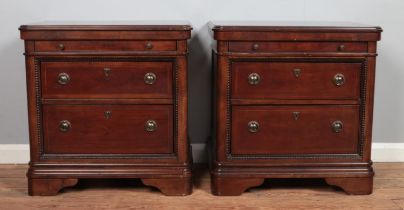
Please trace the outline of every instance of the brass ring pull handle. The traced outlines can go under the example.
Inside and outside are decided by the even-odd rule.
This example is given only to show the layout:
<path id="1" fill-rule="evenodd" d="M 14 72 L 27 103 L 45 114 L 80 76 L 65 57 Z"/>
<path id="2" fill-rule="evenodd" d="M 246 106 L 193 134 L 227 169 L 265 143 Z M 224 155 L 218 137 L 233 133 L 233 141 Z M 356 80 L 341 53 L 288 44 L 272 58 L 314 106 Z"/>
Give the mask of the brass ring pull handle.
<path id="1" fill-rule="evenodd" d="M 71 127 L 71 123 L 67 120 L 62 120 L 61 122 L 60 120 L 59 126 L 59 130 L 62 132 L 68 132 Z"/>
<path id="2" fill-rule="evenodd" d="M 59 45 L 58 43 L 58 47 L 60 51 L 66 50 L 65 49 L 65 48 L 64 44 L 60 43 Z"/>
<path id="3" fill-rule="evenodd" d="M 254 133 L 258 132 L 259 130 L 259 123 L 256 121 L 250 121 L 248 124 L 248 126 L 249 132 Z"/>
<path id="4" fill-rule="evenodd" d="M 146 73 L 144 77 L 144 81 L 145 83 L 150 85 L 155 83 L 156 79 L 157 79 L 156 74 L 152 73 Z"/>
<path id="5" fill-rule="evenodd" d="M 259 49 L 259 45 L 260 44 L 256 43 L 252 45 L 252 50 L 256 51 L 257 50 Z"/>
<path id="6" fill-rule="evenodd" d="M 251 73 L 250 75 L 249 73 L 248 79 L 248 83 L 251 85 L 255 85 L 259 84 L 259 83 L 261 80 L 261 78 L 259 74 L 255 73 Z"/>
<path id="7" fill-rule="evenodd" d="M 70 76 L 66 73 L 60 73 L 58 76 L 58 83 L 62 85 L 64 85 L 68 84 L 70 80 Z"/>
<path id="8" fill-rule="evenodd" d="M 333 132 L 338 133 L 340 133 L 342 131 L 343 127 L 343 123 L 340 121 L 334 121 L 331 126 L 333 130 Z"/>
<path id="9" fill-rule="evenodd" d="M 336 74 L 333 78 L 333 83 L 337 86 L 342 86 L 345 82 L 345 78 L 343 74 L 340 73 Z"/>
<path id="10" fill-rule="evenodd" d="M 146 49 L 150 50 L 151 49 L 153 48 L 153 44 L 151 42 L 147 42 L 146 45 Z"/>
<path id="11" fill-rule="evenodd" d="M 145 130 L 149 132 L 154 132 L 157 128 L 158 127 L 156 121 L 152 120 L 147 120 L 145 124 Z"/>
<path id="12" fill-rule="evenodd" d="M 345 45 L 342 44 L 338 46 L 338 51 L 344 51 L 345 49 Z"/>

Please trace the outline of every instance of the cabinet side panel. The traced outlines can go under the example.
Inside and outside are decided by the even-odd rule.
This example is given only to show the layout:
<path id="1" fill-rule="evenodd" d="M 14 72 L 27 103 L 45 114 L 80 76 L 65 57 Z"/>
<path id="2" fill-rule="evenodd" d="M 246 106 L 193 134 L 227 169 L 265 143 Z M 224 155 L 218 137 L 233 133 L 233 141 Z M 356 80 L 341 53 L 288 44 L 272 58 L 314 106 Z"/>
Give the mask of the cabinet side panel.
<path id="1" fill-rule="evenodd" d="M 188 117 L 187 119 L 188 111 L 188 106 L 187 108 L 188 100 L 188 84 L 187 80 L 188 76 L 187 71 L 187 56 L 177 56 L 177 64 L 174 77 L 175 79 L 175 95 L 176 93 L 175 102 L 176 106 L 174 110 L 176 115 L 175 124 L 174 128 L 177 129 L 177 143 L 178 161 L 185 163 L 188 161 L 189 148 L 188 137 Z"/>
<path id="2" fill-rule="evenodd" d="M 367 60 L 367 64 L 368 70 L 367 68 L 366 83 L 366 93 L 365 108 L 366 106 L 364 124 L 365 122 L 364 130 L 365 140 L 364 142 L 363 161 L 367 162 L 371 161 L 371 151 L 372 135 L 373 115 L 374 97 L 375 77 L 376 57 L 368 57 Z M 376 42 L 369 42 L 368 47 L 368 51 L 371 52 L 375 52 L 376 54 Z"/>
<path id="3" fill-rule="evenodd" d="M 31 56 L 25 56 L 26 68 L 26 84 L 27 88 L 28 116 L 29 133 L 30 147 L 30 156 L 31 162 L 39 160 L 40 154 L 40 149 L 41 127 L 40 129 L 41 123 L 41 118 L 40 120 L 41 112 L 41 106 L 39 101 L 40 97 L 40 86 L 39 88 L 40 80 L 40 74 L 36 66 L 35 57 Z M 25 52 L 29 52 L 34 51 L 34 41 L 25 41 Z"/>
<path id="4" fill-rule="evenodd" d="M 230 130 L 230 109 L 229 104 L 230 94 L 228 91 L 230 85 L 229 70 L 229 61 L 228 57 L 224 56 L 217 56 L 217 69 L 216 74 L 217 78 L 216 83 L 217 90 L 216 91 L 217 96 L 216 99 L 216 107 L 217 111 L 216 120 L 217 123 L 216 128 L 217 129 L 216 136 L 216 141 L 217 159 L 220 163 L 220 161 L 225 161 L 227 157 L 226 156 L 227 152 L 226 151 L 226 142 L 229 137 L 230 133 L 229 128 Z"/>

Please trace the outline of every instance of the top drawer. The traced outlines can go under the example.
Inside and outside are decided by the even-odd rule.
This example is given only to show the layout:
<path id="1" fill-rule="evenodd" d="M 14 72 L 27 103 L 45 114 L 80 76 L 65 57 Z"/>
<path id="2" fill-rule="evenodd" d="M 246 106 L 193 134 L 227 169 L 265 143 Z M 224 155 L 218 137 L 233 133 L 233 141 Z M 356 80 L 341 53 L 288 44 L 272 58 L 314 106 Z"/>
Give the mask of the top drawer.
<path id="1" fill-rule="evenodd" d="M 173 94 L 173 62 L 169 61 L 91 61 L 81 60 L 79 61 L 44 61 L 40 63 L 41 73 L 42 97 L 45 99 L 171 99 Z"/>
<path id="2" fill-rule="evenodd" d="M 78 51 L 126 51 L 176 51 L 176 41 L 35 41 L 35 51 L 52 52 L 57 51 L 61 52 Z"/>
<path id="3" fill-rule="evenodd" d="M 239 41 L 235 42 L 229 42 L 229 51 L 232 52 L 367 52 L 367 42 L 278 42 L 246 42 Z"/>
<path id="4" fill-rule="evenodd" d="M 321 100 L 332 99 L 358 99 L 360 96 L 360 79 L 362 63 L 329 62 L 319 60 L 314 62 L 304 61 L 300 61 L 292 62 L 290 59 L 285 61 L 267 61 L 263 62 L 253 61 L 241 61 L 233 62 L 231 66 L 232 80 L 231 98 L 236 99 L 317 99 Z"/>

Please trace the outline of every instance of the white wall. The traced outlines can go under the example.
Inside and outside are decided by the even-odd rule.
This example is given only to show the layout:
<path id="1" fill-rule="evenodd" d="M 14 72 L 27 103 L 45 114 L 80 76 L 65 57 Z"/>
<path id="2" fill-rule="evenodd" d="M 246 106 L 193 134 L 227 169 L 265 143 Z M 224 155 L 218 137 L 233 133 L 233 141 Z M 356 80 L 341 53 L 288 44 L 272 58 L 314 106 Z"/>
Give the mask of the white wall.
<path id="1" fill-rule="evenodd" d="M 376 95 L 374 121 L 374 142 L 404 142 L 404 132 L 399 128 L 404 128 L 404 98 L 402 92 L 404 88 L 404 44 L 400 38 L 404 38 L 404 0 L 398 0 L 146 0 L 142 1 L 130 0 L 67 0 L 62 1 L 54 0 L 0 0 L 0 6 L 0 143 L 16 144 L 21 143 L 28 143 L 25 74 L 23 53 L 23 43 L 19 38 L 18 25 L 48 20 L 153 20 L 182 19 L 189 20 L 194 26 L 193 36 L 190 47 L 190 135 L 193 142 L 203 142 L 209 134 L 210 128 L 210 120 L 209 116 L 210 108 L 210 40 L 206 23 L 210 20 L 284 20 L 303 21 L 307 20 L 324 21 L 350 21 L 383 26 L 382 40 L 379 44 L 379 54 L 377 66 Z"/>

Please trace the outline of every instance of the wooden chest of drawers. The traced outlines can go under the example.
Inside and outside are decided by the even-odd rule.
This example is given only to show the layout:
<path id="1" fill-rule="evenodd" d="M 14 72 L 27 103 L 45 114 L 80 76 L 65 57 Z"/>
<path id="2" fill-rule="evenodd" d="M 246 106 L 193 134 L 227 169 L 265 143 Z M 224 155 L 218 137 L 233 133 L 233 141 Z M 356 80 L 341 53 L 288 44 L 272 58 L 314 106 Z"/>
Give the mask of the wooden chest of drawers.
<path id="1" fill-rule="evenodd" d="M 381 28 L 361 25 L 338 23 L 334 25 L 291 23 L 276 23 L 254 22 L 250 23 L 224 22 L 210 23 L 215 43 L 213 60 L 214 70 L 214 102 L 215 106 L 211 169 L 212 179 L 212 192 L 217 195 L 239 195 L 248 188 L 262 184 L 265 178 L 325 178 L 327 183 L 341 187 L 349 194 L 368 194 L 372 193 L 373 173 L 370 152 L 371 146 L 373 98 L 375 75 L 376 41 L 380 40 Z"/>
<path id="2" fill-rule="evenodd" d="M 186 23 L 141 23 L 116 23 L 105 25 L 90 24 L 86 25 L 70 24 L 56 25 L 51 23 L 20 26 L 21 37 L 25 42 L 31 159 L 28 174 L 29 195 L 54 195 L 63 187 L 75 185 L 80 178 L 140 178 L 145 185 L 155 186 L 168 195 L 185 195 L 191 193 L 191 159 L 187 134 L 187 41 L 190 37 L 191 26 Z"/>

